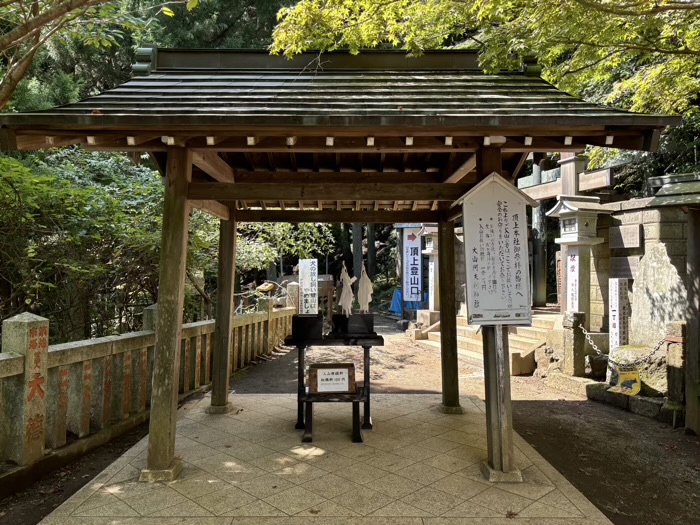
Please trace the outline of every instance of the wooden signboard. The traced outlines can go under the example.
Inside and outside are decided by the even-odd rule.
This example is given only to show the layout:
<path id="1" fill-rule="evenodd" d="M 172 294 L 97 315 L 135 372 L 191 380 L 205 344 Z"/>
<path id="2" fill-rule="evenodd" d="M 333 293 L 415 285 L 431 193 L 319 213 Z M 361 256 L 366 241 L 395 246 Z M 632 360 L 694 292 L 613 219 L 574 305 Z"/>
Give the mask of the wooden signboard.
<path id="1" fill-rule="evenodd" d="M 631 256 L 627 257 L 610 257 L 610 270 L 609 274 L 610 278 L 635 279 L 639 264 L 640 256 Z"/>
<path id="2" fill-rule="evenodd" d="M 611 249 L 616 249 L 637 248 L 641 246 L 641 238 L 640 234 L 641 224 L 631 224 L 629 225 L 613 226 L 609 228 L 609 243 Z"/>
<path id="3" fill-rule="evenodd" d="M 467 296 L 468 324 L 485 325 L 507 324 L 530 325 L 531 319 L 526 204 L 538 205 L 497 173 L 492 173 L 471 190 L 463 199 L 464 244 L 466 264 Z"/>
<path id="4" fill-rule="evenodd" d="M 327 363 L 323 364 L 314 364 L 309 367 L 309 391 L 312 393 L 353 393 L 356 391 L 355 380 L 355 369 L 353 363 Z"/>

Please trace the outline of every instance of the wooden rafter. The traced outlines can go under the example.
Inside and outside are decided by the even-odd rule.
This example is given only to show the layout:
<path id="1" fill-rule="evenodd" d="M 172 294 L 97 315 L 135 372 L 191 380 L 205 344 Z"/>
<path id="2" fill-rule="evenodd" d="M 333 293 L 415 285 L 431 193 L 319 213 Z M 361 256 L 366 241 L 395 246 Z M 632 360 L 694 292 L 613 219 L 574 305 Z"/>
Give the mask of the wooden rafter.
<path id="1" fill-rule="evenodd" d="M 223 183 L 235 183 L 234 169 L 217 154 L 212 152 L 193 152 L 193 164 L 216 180 Z"/>

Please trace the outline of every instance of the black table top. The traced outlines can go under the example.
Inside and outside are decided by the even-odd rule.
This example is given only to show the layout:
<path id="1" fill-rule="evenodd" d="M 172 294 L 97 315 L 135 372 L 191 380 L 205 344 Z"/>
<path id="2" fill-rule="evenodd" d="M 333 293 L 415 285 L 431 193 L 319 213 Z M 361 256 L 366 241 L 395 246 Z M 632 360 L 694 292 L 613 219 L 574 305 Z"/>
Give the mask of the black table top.
<path id="1" fill-rule="evenodd" d="M 384 341 L 383 337 L 375 334 L 352 335 L 348 334 L 330 334 L 320 339 L 306 339 L 296 340 L 291 337 L 285 338 L 285 344 L 292 346 L 303 346 L 307 347 L 312 346 L 384 346 Z"/>

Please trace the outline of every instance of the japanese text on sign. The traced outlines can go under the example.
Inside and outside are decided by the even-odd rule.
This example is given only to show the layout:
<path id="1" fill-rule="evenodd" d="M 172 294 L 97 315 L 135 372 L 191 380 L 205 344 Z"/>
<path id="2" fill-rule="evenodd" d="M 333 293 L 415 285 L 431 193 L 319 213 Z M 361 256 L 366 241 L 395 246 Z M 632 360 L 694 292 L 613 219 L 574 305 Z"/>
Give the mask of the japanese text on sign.
<path id="1" fill-rule="evenodd" d="M 609 281 L 609 322 L 610 326 L 609 335 L 609 348 L 612 349 L 628 344 L 629 340 L 629 321 L 630 307 L 628 297 L 628 279 L 611 278 Z"/>
<path id="2" fill-rule="evenodd" d="M 579 278 L 580 270 L 579 272 L 580 260 L 578 246 L 569 246 L 567 252 L 567 310 L 573 312 L 579 312 Z"/>
<path id="3" fill-rule="evenodd" d="M 300 296 L 299 314 L 310 314 L 314 315 L 318 313 L 318 263 L 317 259 L 301 259 L 299 265 L 299 275 Z"/>
<path id="4" fill-rule="evenodd" d="M 342 368 L 340 369 L 318 369 L 318 386 L 317 388 L 318 392 L 346 392 L 350 390 L 349 377 L 348 368 Z"/>
<path id="5" fill-rule="evenodd" d="M 422 301 L 422 265 L 421 238 L 418 234 L 420 228 L 404 228 L 403 235 L 403 301 Z"/>
<path id="6" fill-rule="evenodd" d="M 469 324 L 530 324 L 531 315 L 530 308 L 527 229 L 525 210 L 526 200 L 499 177 L 490 179 L 488 183 L 478 186 L 463 201 L 467 288 L 467 304 Z"/>

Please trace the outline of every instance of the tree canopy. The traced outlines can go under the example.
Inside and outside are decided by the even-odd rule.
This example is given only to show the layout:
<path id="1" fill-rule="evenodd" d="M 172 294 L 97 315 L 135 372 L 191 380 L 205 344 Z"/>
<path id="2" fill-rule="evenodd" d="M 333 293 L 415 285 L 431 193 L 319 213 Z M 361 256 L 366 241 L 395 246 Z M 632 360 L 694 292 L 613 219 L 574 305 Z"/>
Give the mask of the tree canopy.
<path id="1" fill-rule="evenodd" d="M 345 48 L 356 54 L 361 48 L 389 45 L 403 48 L 412 55 L 428 49 L 448 47 L 472 47 L 479 50 L 481 64 L 488 73 L 519 66 L 522 56 L 535 55 L 544 69 L 543 76 L 563 89 L 596 100 L 635 110 L 682 114 L 694 111 L 700 84 L 700 2 L 689 0 L 486 0 L 480 1 L 442 0 L 301 0 L 295 6 L 280 10 L 280 22 L 275 30 L 272 51 L 290 56 L 309 49 L 329 50 Z"/>

